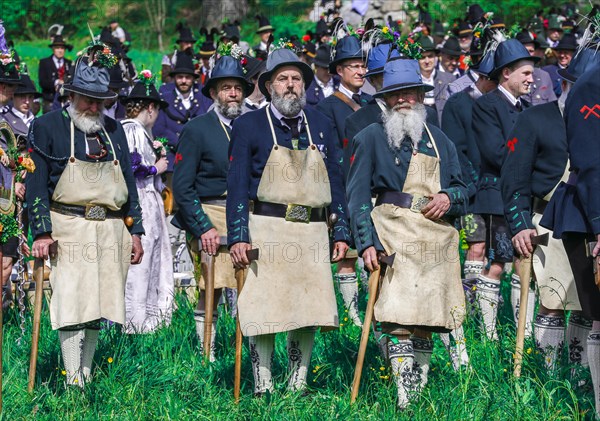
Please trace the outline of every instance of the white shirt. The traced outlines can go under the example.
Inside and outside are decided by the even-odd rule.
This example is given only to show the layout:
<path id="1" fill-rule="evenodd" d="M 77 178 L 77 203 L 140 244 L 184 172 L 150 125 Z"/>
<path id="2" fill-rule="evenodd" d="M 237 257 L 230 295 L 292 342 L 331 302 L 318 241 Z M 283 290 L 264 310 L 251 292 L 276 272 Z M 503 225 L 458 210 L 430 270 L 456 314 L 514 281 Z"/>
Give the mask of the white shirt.
<path id="1" fill-rule="evenodd" d="M 338 90 L 352 100 L 353 100 L 352 96 L 355 94 L 344 86 L 344 85 L 340 83 Z M 359 95 L 361 95 L 362 91 L 360 90 L 356 93 Z"/>
<path id="2" fill-rule="evenodd" d="M 251 108 L 253 107 L 257 109 L 261 109 L 265 107 L 269 102 L 263 96 L 263 99 L 259 102 L 253 102 L 247 98 L 244 99 L 244 102 Z"/>
<path id="3" fill-rule="evenodd" d="M 53 55 L 52 54 L 52 58 L 56 68 L 59 69 L 64 63 L 64 58 L 62 58 L 60 59 Z"/>
<path id="4" fill-rule="evenodd" d="M 194 99 L 193 92 L 193 85 L 192 87 L 189 94 L 187 98 L 184 98 L 180 91 L 176 88 L 176 91 L 177 97 L 181 102 L 185 109 L 188 110 L 190 109 L 192 104 L 192 100 Z"/>
<path id="5" fill-rule="evenodd" d="M 334 82 L 333 78 L 330 78 L 328 82 L 326 84 L 322 82 L 315 76 L 315 81 L 317 85 L 321 88 L 324 96 L 326 98 L 334 93 L 335 89 Z"/>
<path id="6" fill-rule="evenodd" d="M 434 90 L 425 93 L 424 104 L 425 105 L 431 106 L 435 104 Z M 435 82 L 434 81 L 436 73 L 436 69 L 434 68 L 429 78 L 427 78 L 421 74 L 422 80 L 423 83 L 431 86 L 435 86 Z"/>
<path id="7" fill-rule="evenodd" d="M 12 113 L 20 119 L 21 119 L 24 124 L 25 124 L 28 128 L 35 117 L 32 112 L 28 112 L 27 114 L 24 114 L 19 111 L 15 108 L 13 106 L 12 111 Z"/>
<path id="8" fill-rule="evenodd" d="M 214 109 L 214 110 L 217 115 L 219 119 L 223 124 L 225 126 L 231 128 L 231 127 L 233 120 L 226 117 L 222 114 L 219 112 L 219 108 L 215 106 Z"/>
<path id="9" fill-rule="evenodd" d="M 111 107 L 105 107 L 104 112 L 105 115 L 113 119 L 117 119 L 115 117 L 117 105 L 118 105 L 116 101 Z"/>
<path id="10" fill-rule="evenodd" d="M 517 98 L 513 96 L 510 92 L 500 85 L 498 85 L 498 88 L 505 96 L 511 103 L 513 106 L 517 106 L 517 102 L 521 103 L 520 102 Z"/>

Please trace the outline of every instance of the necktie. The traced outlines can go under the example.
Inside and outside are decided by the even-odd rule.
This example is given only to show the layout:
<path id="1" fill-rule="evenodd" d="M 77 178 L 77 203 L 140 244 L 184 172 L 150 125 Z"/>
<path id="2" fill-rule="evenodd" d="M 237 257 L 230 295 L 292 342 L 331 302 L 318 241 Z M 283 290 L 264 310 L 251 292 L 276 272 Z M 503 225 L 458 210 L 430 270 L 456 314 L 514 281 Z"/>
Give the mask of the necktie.
<path id="1" fill-rule="evenodd" d="M 299 135 L 299 131 L 298 127 L 299 117 L 294 117 L 296 118 L 282 118 L 282 119 L 286 124 L 286 125 L 290 127 L 293 139 L 298 139 Z"/>
<path id="2" fill-rule="evenodd" d="M 515 105 L 515 106 L 520 113 L 522 110 L 522 105 L 521 101 L 517 101 Z"/>
<path id="3" fill-rule="evenodd" d="M 358 105 L 361 105 L 361 98 L 359 94 L 354 94 L 353 93 L 352 98 Z"/>
<path id="4" fill-rule="evenodd" d="M 106 155 L 106 151 L 104 147 L 104 144 L 101 138 L 96 134 L 86 134 L 86 140 L 88 147 L 88 156 L 98 159 Z"/>

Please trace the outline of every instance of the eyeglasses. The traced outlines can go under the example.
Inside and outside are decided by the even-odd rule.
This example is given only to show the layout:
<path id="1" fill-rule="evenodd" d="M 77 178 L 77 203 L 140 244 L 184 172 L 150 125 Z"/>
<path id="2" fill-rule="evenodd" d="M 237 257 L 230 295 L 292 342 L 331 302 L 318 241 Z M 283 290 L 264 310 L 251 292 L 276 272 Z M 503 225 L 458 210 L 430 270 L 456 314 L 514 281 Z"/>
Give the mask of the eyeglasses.
<path id="1" fill-rule="evenodd" d="M 347 64 L 343 66 L 343 67 L 350 70 L 354 72 L 357 72 L 367 70 L 367 66 L 364 64 Z"/>

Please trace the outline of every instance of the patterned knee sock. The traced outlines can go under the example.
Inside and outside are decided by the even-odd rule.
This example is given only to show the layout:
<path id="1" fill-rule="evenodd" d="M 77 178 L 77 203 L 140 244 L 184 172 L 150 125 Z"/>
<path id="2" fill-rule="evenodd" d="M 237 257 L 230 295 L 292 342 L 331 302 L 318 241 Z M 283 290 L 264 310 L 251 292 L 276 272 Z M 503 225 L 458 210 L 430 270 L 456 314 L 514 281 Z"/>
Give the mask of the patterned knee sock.
<path id="1" fill-rule="evenodd" d="M 587 339 L 587 349 L 589 361 L 589 366 L 591 374 L 595 399 L 596 414 L 600 417 L 600 341 L 600 331 L 596 330 L 592 330 Z"/>
<path id="2" fill-rule="evenodd" d="M 581 312 L 573 311 L 570 316 L 570 317 L 567 329 L 567 341 L 569 349 L 569 361 L 573 364 L 579 364 L 583 367 L 588 367 L 587 338 L 592 328 L 592 321 L 586 318 Z M 575 368 L 571 373 L 574 375 Z"/>
<path id="3" fill-rule="evenodd" d="M 205 311 L 194 310 L 194 317 L 196 325 L 196 331 L 198 338 L 200 346 L 201 355 L 203 355 L 204 351 L 205 315 Z M 211 333 L 210 354 L 209 361 L 214 363 L 215 359 L 215 343 L 218 313 L 213 311 L 213 316 Z"/>
<path id="4" fill-rule="evenodd" d="M 413 336 L 410 337 L 413 344 L 414 356 L 414 360 L 413 367 L 414 377 L 417 382 L 415 386 L 415 391 L 421 391 L 425 386 L 427 384 L 431 358 L 433 350 L 433 341 L 430 339 Z"/>
<path id="5" fill-rule="evenodd" d="M 344 305 L 348 311 L 348 315 L 354 324 L 360 327 L 362 326 L 362 322 L 359 316 L 358 309 L 358 285 L 356 273 L 351 273 L 347 274 L 335 274 L 339 285 L 339 289 L 343 299 Z"/>
<path id="6" fill-rule="evenodd" d="M 254 394 L 260 394 L 267 392 L 265 391 L 273 392 L 273 387 L 271 369 L 274 350 L 275 334 L 262 335 L 249 337 L 250 357 L 253 371 L 254 381 Z"/>
<path id="7" fill-rule="evenodd" d="M 66 373 L 66 381 L 67 385 L 77 385 L 82 388 L 84 387 L 84 383 L 82 369 L 82 355 L 85 333 L 84 329 L 77 330 L 58 330 L 62 355 Z"/>
<path id="8" fill-rule="evenodd" d="M 493 279 L 480 274 L 477 280 L 476 289 L 476 297 L 483 320 L 485 332 L 488 338 L 492 340 L 496 340 L 498 339 L 496 327 L 498 307 L 500 288 L 500 280 Z"/>
<path id="9" fill-rule="evenodd" d="M 84 380 L 88 384 L 91 380 L 91 371 L 93 360 L 97 345 L 98 341 L 99 335 L 100 330 L 95 328 L 86 328 L 85 331 L 82 354 L 82 372 Z"/>
<path id="10" fill-rule="evenodd" d="M 563 346 L 565 327 L 564 316 L 559 316 L 538 314 L 534 323 L 535 329 L 535 340 L 537 346 L 543 354 L 546 366 L 548 370 L 553 370 L 556 366 L 556 362 Z"/>
<path id="11" fill-rule="evenodd" d="M 520 306 L 520 295 L 521 291 L 520 278 L 517 274 L 512 274 L 511 281 L 511 303 L 513 310 L 513 314 L 515 325 L 517 325 Z M 535 311 L 535 291 L 530 288 L 529 290 L 528 297 L 527 314 L 525 332 L 525 337 L 531 337 L 532 333 L 532 327 Z"/>
<path id="12" fill-rule="evenodd" d="M 449 354 L 454 370 L 458 371 L 461 366 L 469 366 L 469 359 L 465 344 L 464 330 L 462 326 L 461 326 L 449 333 L 440 333 L 439 336 L 446 348 Z M 453 346 L 451 342 L 451 337 L 454 338 L 455 343 Z"/>
<path id="13" fill-rule="evenodd" d="M 414 378 L 413 367 L 415 358 L 412 340 L 404 340 L 394 341 L 390 340 L 388 343 L 388 354 L 393 376 L 396 382 L 398 393 L 398 407 L 402 409 L 408 407 L 410 396 L 414 389 Z"/>
<path id="14" fill-rule="evenodd" d="M 287 338 L 287 347 L 289 367 L 289 375 L 288 390 L 297 391 L 301 390 L 305 388 L 308 369 L 310 362 L 314 343 L 315 331 L 314 329 L 307 328 L 290 331 Z"/>
<path id="15" fill-rule="evenodd" d="M 482 271 L 484 266 L 483 261 L 478 261 L 468 260 L 464 262 L 464 275 L 463 286 L 465 293 L 467 304 L 467 308 L 473 305 L 475 301 L 475 290 L 473 287 L 475 286 L 477 279 Z"/>

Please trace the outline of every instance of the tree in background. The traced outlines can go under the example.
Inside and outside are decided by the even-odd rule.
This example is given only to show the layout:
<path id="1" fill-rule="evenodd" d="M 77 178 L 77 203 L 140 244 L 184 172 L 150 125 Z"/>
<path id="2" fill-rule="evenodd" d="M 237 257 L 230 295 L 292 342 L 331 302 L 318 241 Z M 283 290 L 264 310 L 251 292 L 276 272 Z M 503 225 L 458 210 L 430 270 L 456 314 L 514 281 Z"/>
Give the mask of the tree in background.
<path id="1" fill-rule="evenodd" d="M 144 5 L 146 9 L 150 25 L 156 33 L 157 35 L 158 48 L 160 51 L 164 50 L 163 41 L 163 34 L 165 27 L 166 17 L 166 13 L 167 9 L 165 0 L 144 0 Z"/>

